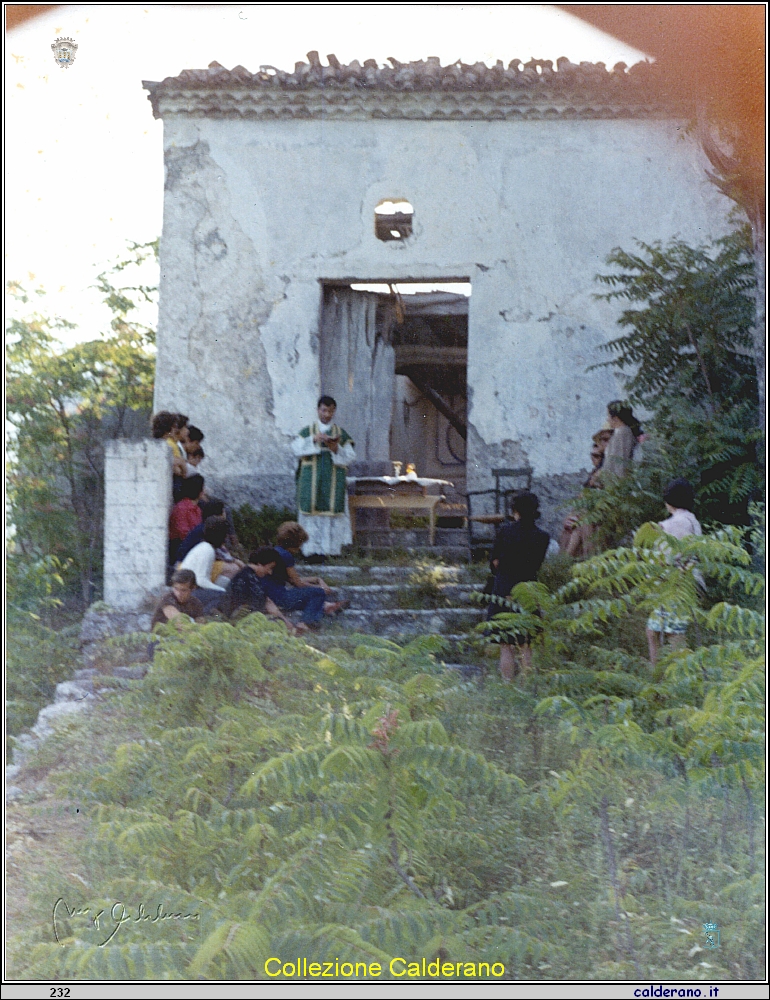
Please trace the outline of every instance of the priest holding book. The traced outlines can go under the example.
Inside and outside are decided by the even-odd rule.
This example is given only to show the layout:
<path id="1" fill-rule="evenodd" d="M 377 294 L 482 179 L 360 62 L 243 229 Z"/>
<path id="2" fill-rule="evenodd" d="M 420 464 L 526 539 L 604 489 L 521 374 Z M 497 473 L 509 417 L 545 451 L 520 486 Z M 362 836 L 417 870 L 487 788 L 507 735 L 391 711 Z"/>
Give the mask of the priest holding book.
<path id="1" fill-rule="evenodd" d="M 344 545 L 353 543 L 347 500 L 346 469 L 355 459 L 354 442 L 348 433 L 335 422 L 336 402 L 332 397 L 325 395 L 318 400 L 318 420 L 303 428 L 292 442 L 292 451 L 299 461 L 296 475 L 298 520 L 309 536 L 302 553 L 307 556 L 339 555 Z"/>

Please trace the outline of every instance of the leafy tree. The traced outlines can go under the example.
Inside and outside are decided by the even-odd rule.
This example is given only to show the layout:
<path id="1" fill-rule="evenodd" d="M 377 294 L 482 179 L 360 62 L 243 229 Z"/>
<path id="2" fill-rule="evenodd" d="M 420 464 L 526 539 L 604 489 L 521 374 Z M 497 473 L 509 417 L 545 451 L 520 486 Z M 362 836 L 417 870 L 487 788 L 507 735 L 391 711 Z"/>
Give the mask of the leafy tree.
<path id="1" fill-rule="evenodd" d="M 742 228 L 708 246 L 692 247 L 680 240 L 672 240 L 667 245 L 638 243 L 641 253 L 633 254 L 616 247 L 606 260 L 619 270 L 596 278 L 610 290 L 598 297 L 607 301 L 622 300 L 630 304 L 617 321 L 627 332 L 602 347 L 615 356 L 610 363 L 630 372 L 626 386 L 640 404 L 656 410 L 671 394 L 685 395 L 691 404 L 713 413 L 750 387 L 754 373 L 751 355 L 752 294 L 755 286 L 753 263 L 748 255 L 747 232 Z"/>
<path id="2" fill-rule="evenodd" d="M 763 599 L 764 579 L 750 569 L 751 557 L 742 544 L 742 534 L 736 527 L 721 529 L 710 536 L 675 539 L 663 534 L 656 525 L 647 524 L 636 533 L 633 547 L 611 550 L 575 566 L 573 580 L 559 592 L 562 601 L 573 599 L 563 620 L 567 631 L 601 635 L 602 623 L 637 610 L 646 613 L 661 606 L 680 617 L 693 619 L 703 644 L 666 656 L 661 673 L 651 678 L 646 667 L 627 665 L 625 679 L 596 670 L 589 690 L 562 691 L 541 701 L 539 712 L 553 711 L 569 719 L 571 725 L 587 728 L 595 745 L 613 748 L 628 758 L 641 756 L 661 766 L 673 768 L 687 783 L 709 783 L 724 789 L 743 789 L 749 804 L 750 871 L 753 875 L 753 792 L 761 789 L 764 778 L 764 713 L 763 614 L 750 606 L 751 598 Z M 700 583 L 704 576 L 713 588 L 723 584 L 739 595 L 737 601 L 717 600 L 710 609 L 703 608 Z M 607 652 L 595 651 L 599 664 L 607 661 Z"/>
<path id="3" fill-rule="evenodd" d="M 618 269 L 596 278 L 609 289 L 598 298 L 628 303 L 618 321 L 625 332 L 602 346 L 613 357 L 602 365 L 619 368 L 625 376 L 625 386 L 630 402 L 654 414 L 646 426 L 651 439 L 644 446 L 645 464 L 633 464 L 627 476 L 605 485 L 603 490 L 585 490 L 579 504 L 588 519 L 598 526 L 600 544 L 617 544 L 628 530 L 655 516 L 666 479 L 685 475 L 696 485 L 699 515 L 708 522 L 747 524 L 747 505 L 762 487 L 758 456 L 759 443 L 757 382 L 752 349 L 755 276 L 745 227 L 708 246 L 692 247 L 677 239 L 665 245 L 640 243 L 638 254 L 616 248 L 607 259 Z"/>
<path id="4" fill-rule="evenodd" d="M 99 577 L 102 553 L 104 475 L 103 456 L 105 439 L 137 433 L 136 415 L 146 415 L 151 408 L 154 370 L 154 331 L 131 317 L 140 302 L 154 302 L 154 288 L 146 285 L 115 287 L 113 278 L 131 264 L 139 264 L 155 253 L 157 244 L 131 245 L 131 258 L 98 276 L 97 285 L 113 315 L 109 331 L 96 339 L 65 347 L 59 338 L 62 331 L 73 329 L 72 323 L 35 311 L 25 317 L 11 319 L 7 331 L 7 410 L 11 428 L 8 476 L 9 511 L 14 530 L 13 546 L 25 559 L 31 562 L 53 556 L 68 566 L 68 579 L 76 581 L 84 603 L 92 601 Z M 19 284 L 12 282 L 8 289 L 23 305 L 31 299 Z"/>
<path id="5" fill-rule="evenodd" d="M 610 550 L 573 566 L 573 579 L 551 594 L 539 583 L 519 584 L 508 599 L 486 598 L 509 608 L 484 627 L 501 637 L 514 630 L 534 643 L 538 673 L 528 682 L 533 693 L 547 691 L 534 708 L 539 718 L 558 717 L 573 743 L 582 749 L 571 767 L 553 773 L 548 799 L 569 824 L 591 824 L 602 847 L 615 919 L 616 975 L 639 975 L 639 940 L 629 919 L 641 912 L 631 879 L 624 875 L 616 829 L 656 771 L 683 809 L 683 823 L 673 863 L 659 866 L 658 877 L 679 895 L 700 870 L 687 860 L 695 842 L 695 814 L 709 796 L 723 801 L 720 852 L 728 854 L 727 829 L 734 820 L 732 803 L 738 795 L 744 797 L 748 873 L 753 879 L 758 867 L 755 836 L 756 803 L 764 782 L 764 705 L 763 616 L 753 605 L 763 603 L 763 578 L 750 570 L 751 558 L 739 529 L 731 526 L 704 537 L 670 538 L 652 523 L 637 531 L 631 547 Z M 662 606 L 694 621 L 690 634 L 696 646 L 666 654 L 653 674 L 646 659 L 612 646 L 612 624 Z M 709 609 L 700 585 L 701 573 L 717 596 Z M 594 644 L 581 652 L 574 638 L 587 635 Z M 756 511 L 755 535 L 759 535 L 760 511 Z M 639 843 L 639 857 L 650 847 Z"/>

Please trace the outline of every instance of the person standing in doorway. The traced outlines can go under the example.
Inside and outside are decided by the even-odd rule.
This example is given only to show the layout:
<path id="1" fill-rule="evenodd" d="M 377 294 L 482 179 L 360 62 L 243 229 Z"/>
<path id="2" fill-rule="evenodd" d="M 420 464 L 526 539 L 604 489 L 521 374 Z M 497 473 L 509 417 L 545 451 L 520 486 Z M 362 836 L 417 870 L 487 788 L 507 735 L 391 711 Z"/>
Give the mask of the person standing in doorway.
<path id="1" fill-rule="evenodd" d="M 337 403 L 332 397 L 325 395 L 318 400 L 317 421 L 303 428 L 292 443 L 292 452 L 299 460 L 296 474 L 298 521 L 309 537 L 302 549 L 305 556 L 339 555 L 344 545 L 353 543 L 347 501 L 346 469 L 355 458 L 354 443 L 350 435 L 334 421 Z"/>

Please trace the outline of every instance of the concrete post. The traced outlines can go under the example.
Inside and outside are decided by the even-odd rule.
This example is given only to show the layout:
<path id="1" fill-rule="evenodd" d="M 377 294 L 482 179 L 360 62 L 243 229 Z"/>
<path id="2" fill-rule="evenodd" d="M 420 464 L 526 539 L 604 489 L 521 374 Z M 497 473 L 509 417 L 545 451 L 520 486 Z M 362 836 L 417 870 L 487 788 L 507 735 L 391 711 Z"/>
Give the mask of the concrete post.
<path id="1" fill-rule="evenodd" d="M 104 601 L 118 610 L 136 610 L 164 587 L 167 558 L 169 513 L 172 501 L 172 461 L 171 450 L 164 440 L 148 440 L 134 441 L 120 439 L 107 442 L 105 453 Z"/>

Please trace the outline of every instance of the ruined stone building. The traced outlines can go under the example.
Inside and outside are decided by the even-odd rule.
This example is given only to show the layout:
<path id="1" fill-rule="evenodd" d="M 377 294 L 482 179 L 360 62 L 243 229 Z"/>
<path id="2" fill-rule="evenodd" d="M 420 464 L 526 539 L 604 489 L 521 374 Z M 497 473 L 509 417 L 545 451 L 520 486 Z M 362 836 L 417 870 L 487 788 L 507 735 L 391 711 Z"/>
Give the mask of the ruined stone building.
<path id="1" fill-rule="evenodd" d="M 293 503 L 294 466 L 288 441 L 311 418 L 321 390 L 339 399 L 338 418 L 355 437 L 361 469 L 374 471 L 393 459 L 416 462 L 419 471 L 477 489 L 489 485 L 492 467 L 531 465 L 538 489 L 556 497 L 587 469 L 590 437 L 604 419 L 604 405 L 620 391 L 609 370 L 585 371 L 605 357 L 596 348 L 615 334 L 619 309 L 593 299 L 610 249 L 679 236 L 694 243 L 726 232 L 728 204 L 706 177 L 704 157 L 686 131 L 688 108 L 667 105 L 658 94 L 653 66 L 574 65 L 567 61 L 442 67 L 437 59 L 379 68 L 375 62 L 323 65 L 312 52 L 294 71 L 227 69 L 215 64 L 146 86 L 155 116 L 163 119 L 166 172 L 155 407 L 184 411 L 206 432 L 206 476 L 232 501 Z M 407 295 L 409 282 L 450 285 L 442 291 Z"/>

